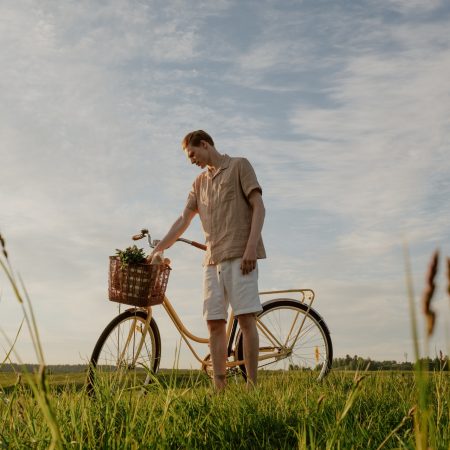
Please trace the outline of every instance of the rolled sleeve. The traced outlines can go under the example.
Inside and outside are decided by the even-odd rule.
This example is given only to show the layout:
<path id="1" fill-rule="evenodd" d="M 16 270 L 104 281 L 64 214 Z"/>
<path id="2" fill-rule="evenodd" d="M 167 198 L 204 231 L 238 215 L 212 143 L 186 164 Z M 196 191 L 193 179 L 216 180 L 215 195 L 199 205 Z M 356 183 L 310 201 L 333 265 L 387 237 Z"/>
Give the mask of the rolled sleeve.
<path id="1" fill-rule="evenodd" d="M 198 212 L 197 196 L 195 192 L 195 186 L 193 185 L 191 190 L 188 195 L 185 207 L 195 212 Z"/>
<path id="2" fill-rule="evenodd" d="M 244 193 L 248 200 L 248 198 L 252 191 L 256 189 L 262 194 L 262 189 L 258 181 L 254 170 L 252 166 L 249 161 L 245 158 L 241 158 L 240 171 L 239 170 L 240 180 L 241 186 Z"/>

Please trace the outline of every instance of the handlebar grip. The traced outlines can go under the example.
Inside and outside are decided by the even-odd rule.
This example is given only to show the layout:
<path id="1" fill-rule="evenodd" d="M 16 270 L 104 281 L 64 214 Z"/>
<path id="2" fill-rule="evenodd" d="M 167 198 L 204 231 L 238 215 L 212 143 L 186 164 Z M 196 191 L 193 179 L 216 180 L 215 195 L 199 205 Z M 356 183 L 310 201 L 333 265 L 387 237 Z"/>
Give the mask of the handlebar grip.
<path id="1" fill-rule="evenodd" d="M 193 241 L 192 240 L 191 245 L 202 250 L 206 251 L 207 247 L 206 245 Z"/>
<path id="2" fill-rule="evenodd" d="M 145 235 L 141 233 L 142 234 L 134 235 L 132 236 L 132 240 L 137 241 L 135 240 L 139 240 L 145 237 Z"/>

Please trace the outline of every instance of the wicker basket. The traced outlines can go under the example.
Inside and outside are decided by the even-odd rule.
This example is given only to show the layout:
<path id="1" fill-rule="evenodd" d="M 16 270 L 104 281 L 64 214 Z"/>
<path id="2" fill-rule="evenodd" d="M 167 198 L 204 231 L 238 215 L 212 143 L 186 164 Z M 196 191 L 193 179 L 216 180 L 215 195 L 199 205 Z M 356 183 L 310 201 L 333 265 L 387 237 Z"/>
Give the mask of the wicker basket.
<path id="1" fill-rule="evenodd" d="M 151 265 L 147 263 L 139 264 L 130 264 L 122 268 L 120 259 L 116 256 L 110 256 L 109 277 L 109 283 L 108 288 L 109 300 L 130 305 L 141 307 L 146 307 L 159 304 L 163 302 L 170 272 L 170 267 L 164 264 L 158 265 Z"/>

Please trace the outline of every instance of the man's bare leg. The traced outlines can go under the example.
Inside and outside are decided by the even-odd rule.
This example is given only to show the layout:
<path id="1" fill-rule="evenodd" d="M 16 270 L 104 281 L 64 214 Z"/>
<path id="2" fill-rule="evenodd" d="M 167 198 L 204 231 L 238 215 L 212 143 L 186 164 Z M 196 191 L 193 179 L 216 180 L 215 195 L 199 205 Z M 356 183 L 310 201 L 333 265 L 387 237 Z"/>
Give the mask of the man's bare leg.
<path id="1" fill-rule="evenodd" d="M 257 329 L 255 315 L 253 314 L 243 314 L 238 316 L 239 325 L 241 329 L 243 337 L 243 346 L 244 356 L 246 363 L 245 363 L 247 374 L 247 387 L 250 388 L 255 387 L 257 383 L 257 372 L 259 349 L 259 337 Z"/>
<path id="2" fill-rule="evenodd" d="M 210 352 L 211 356 L 214 379 L 214 385 L 217 391 L 222 390 L 226 385 L 226 362 L 227 356 L 226 333 L 226 324 L 225 320 L 208 320 L 207 322 L 209 333 Z"/>

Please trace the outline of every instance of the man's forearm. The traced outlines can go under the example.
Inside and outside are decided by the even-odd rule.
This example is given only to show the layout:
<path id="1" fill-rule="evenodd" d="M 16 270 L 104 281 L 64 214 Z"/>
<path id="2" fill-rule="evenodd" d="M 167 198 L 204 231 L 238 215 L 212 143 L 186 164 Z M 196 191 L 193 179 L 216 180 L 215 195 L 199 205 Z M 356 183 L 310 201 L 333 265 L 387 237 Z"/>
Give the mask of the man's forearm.
<path id="1" fill-rule="evenodd" d="M 256 203 L 253 208 L 252 215 L 251 228 L 249 236 L 247 243 L 248 248 L 256 248 L 258 242 L 260 238 L 264 222 L 265 214 L 265 209 L 262 201 Z"/>
<path id="2" fill-rule="evenodd" d="M 249 236 L 244 254 L 242 258 L 241 267 L 242 273 L 245 275 L 251 272 L 256 268 L 257 254 L 257 245 L 260 238 L 265 216 L 265 209 L 261 197 L 249 199 L 252 206 L 252 214 L 251 227 Z"/>

